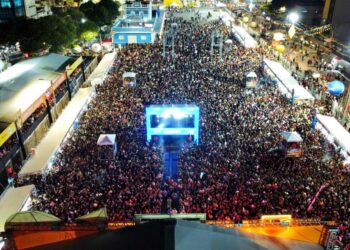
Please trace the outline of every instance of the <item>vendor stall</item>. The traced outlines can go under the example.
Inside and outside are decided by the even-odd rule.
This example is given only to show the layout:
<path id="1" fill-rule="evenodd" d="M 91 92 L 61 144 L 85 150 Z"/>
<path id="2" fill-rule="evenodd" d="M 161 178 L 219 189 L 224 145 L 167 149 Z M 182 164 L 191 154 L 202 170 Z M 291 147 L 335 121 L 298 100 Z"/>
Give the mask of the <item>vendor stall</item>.
<path id="1" fill-rule="evenodd" d="M 284 151 L 287 157 L 300 157 L 302 153 L 302 144 L 303 140 L 299 134 L 300 133 L 294 132 L 282 132 L 283 141 L 283 145 Z"/>
<path id="2" fill-rule="evenodd" d="M 98 139 L 97 143 L 98 149 L 98 154 L 101 160 L 102 159 L 114 159 L 115 156 L 117 151 L 116 136 L 116 134 L 101 134 Z"/>
<path id="3" fill-rule="evenodd" d="M 136 86 L 136 73 L 132 72 L 124 72 L 122 78 L 123 76 L 123 86 L 134 87 Z"/>

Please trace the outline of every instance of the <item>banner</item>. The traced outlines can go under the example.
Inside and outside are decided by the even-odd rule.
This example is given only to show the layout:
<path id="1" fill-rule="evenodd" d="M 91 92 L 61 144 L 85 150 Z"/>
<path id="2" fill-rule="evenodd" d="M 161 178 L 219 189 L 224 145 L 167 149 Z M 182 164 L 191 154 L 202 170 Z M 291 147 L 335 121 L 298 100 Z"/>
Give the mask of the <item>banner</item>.
<path id="1" fill-rule="evenodd" d="M 14 122 L 10 124 L 0 135 L 0 148 L 16 131 L 16 126 Z"/>
<path id="2" fill-rule="evenodd" d="M 71 65 L 70 65 L 68 70 L 67 71 L 67 75 L 70 76 L 79 65 L 83 62 L 83 58 L 81 56 Z"/>

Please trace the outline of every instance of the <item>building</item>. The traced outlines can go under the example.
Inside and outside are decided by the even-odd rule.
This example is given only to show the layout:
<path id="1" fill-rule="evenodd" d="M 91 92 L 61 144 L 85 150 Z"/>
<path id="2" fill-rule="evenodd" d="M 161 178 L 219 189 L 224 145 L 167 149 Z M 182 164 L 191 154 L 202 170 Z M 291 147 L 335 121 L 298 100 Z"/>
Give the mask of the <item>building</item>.
<path id="1" fill-rule="evenodd" d="M 324 19 L 333 25 L 334 28 L 333 33 L 334 38 L 344 46 L 350 46 L 350 32 L 349 28 L 350 22 L 350 16 L 348 12 L 350 8 L 350 0 L 326 0 L 323 15 Z"/>
<path id="2" fill-rule="evenodd" d="M 4 21 L 9 19 L 18 17 L 37 18 L 43 17 L 52 14 L 51 10 L 49 6 L 46 2 L 47 1 L 33 0 L 0 0 L 0 21 Z"/>
<path id="3" fill-rule="evenodd" d="M 115 24 L 112 29 L 111 36 L 112 34 L 112 40 L 114 44 L 120 46 L 128 44 L 136 43 L 141 44 L 152 43 L 157 39 L 157 34 L 160 35 L 163 27 L 164 19 L 164 12 L 159 10 L 154 11 L 152 8 L 152 1 L 146 2 L 136 1 L 134 2 L 127 2 L 124 7 L 124 17 L 117 20 Z"/>
<path id="4" fill-rule="evenodd" d="M 50 54 L 30 59 L 19 62 L 0 73 L 0 195 L 11 181 L 11 173 L 18 172 L 27 156 L 31 154 L 31 150 L 38 144 L 50 127 L 92 71 L 96 67 L 97 59 L 77 57 L 68 57 L 56 54 Z"/>

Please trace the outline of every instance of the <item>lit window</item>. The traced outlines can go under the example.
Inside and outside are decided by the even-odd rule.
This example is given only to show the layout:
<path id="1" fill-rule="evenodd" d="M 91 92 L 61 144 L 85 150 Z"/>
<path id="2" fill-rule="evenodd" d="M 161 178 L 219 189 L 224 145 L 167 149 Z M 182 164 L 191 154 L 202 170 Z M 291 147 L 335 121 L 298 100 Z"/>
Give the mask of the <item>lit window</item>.
<path id="1" fill-rule="evenodd" d="M 10 0 L 2 0 L 1 2 L 0 0 L 1 6 L 1 8 L 11 8 L 11 5 Z"/>

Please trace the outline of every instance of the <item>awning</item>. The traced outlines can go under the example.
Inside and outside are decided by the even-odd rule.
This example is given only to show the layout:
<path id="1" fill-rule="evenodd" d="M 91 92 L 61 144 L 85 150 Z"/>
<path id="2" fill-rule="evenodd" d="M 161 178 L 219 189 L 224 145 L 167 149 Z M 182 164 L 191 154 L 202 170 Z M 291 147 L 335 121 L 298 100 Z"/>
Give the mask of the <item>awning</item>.
<path id="1" fill-rule="evenodd" d="M 123 73 L 123 76 L 121 77 L 126 78 L 135 78 L 136 77 L 136 73 L 132 72 L 127 72 Z"/>
<path id="2" fill-rule="evenodd" d="M 107 209 L 105 208 L 101 208 L 101 209 L 94 211 L 85 215 L 81 216 L 75 219 L 78 221 L 86 221 L 90 222 L 101 221 L 106 221 L 108 220 Z"/>
<path id="3" fill-rule="evenodd" d="M 314 97 L 303 87 L 302 87 L 294 77 L 292 77 L 288 70 L 283 67 L 280 63 L 268 59 L 264 59 L 265 64 L 279 81 L 288 91 L 291 94 L 294 88 L 294 95 L 296 99 L 305 100 L 309 100 L 313 101 Z"/>
<path id="4" fill-rule="evenodd" d="M 51 81 L 55 82 L 61 79 L 61 76 L 64 76 L 65 65 L 70 62 L 72 58 L 56 54 L 51 54 L 44 56 L 22 61 L 10 67 L 0 74 L 0 121 L 11 123 L 18 119 L 21 112 L 23 122 L 43 101 L 42 96 L 46 94 L 44 93 L 51 88 L 50 80 Z"/>
<path id="5" fill-rule="evenodd" d="M 303 140 L 299 134 L 300 133 L 294 132 L 282 132 L 282 135 L 284 139 L 288 142 L 302 142 Z"/>
<path id="6" fill-rule="evenodd" d="M 341 147 L 349 154 L 350 154 L 350 134 L 334 117 L 322 115 L 318 114 L 320 115 L 317 115 L 317 119 L 324 127 L 334 139 L 337 144 Z"/>
<path id="7" fill-rule="evenodd" d="M 87 82 L 92 83 L 90 84 L 95 85 L 96 83 L 101 84 L 102 84 L 104 80 L 108 73 L 108 72 L 112 65 L 114 61 L 116 54 L 114 51 L 113 53 L 109 53 L 104 56 L 98 65 L 93 72 L 89 77 L 87 80 Z"/>
<path id="8" fill-rule="evenodd" d="M 6 221 L 6 222 L 5 226 L 10 225 L 17 224 L 34 223 L 53 222 L 61 222 L 61 219 L 60 219 L 53 215 L 44 212 L 38 211 L 26 211 L 22 212 L 18 212 L 10 216 Z"/>
<path id="9" fill-rule="evenodd" d="M 24 186 L 16 188 L 11 187 L 7 190 L 5 192 L 2 196 L 0 200 L 0 232 L 4 232 L 5 223 L 8 218 L 15 213 L 20 211 L 29 197 L 31 192 L 35 188 L 34 185 L 26 185 L 28 186 Z"/>
<path id="10" fill-rule="evenodd" d="M 233 26 L 232 30 L 235 36 L 240 43 L 240 44 L 246 48 L 254 48 L 258 45 L 255 39 L 243 28 L 239 26 Z"/>

